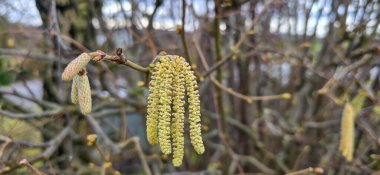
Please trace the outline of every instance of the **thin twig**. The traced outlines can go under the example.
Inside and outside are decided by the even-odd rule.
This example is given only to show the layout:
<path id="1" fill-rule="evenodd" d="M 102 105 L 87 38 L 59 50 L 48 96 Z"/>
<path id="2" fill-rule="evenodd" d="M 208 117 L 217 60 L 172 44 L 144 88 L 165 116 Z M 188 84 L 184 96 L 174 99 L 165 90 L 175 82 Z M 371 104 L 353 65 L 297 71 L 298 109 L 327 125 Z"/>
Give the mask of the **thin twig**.
<path id="1" fill-rule="evenodd" d="M 265 156 L 271 159 L 285 172 L 289 170 L 289 169 L 281 159 L 273 153 L 267 150 L 262 141 L 254 134 L 255 132 L 252 128 L 248 126 L 233 118 L 229 117 L 227 121 L 230 125 L 239 129 L 244 132 L 252 139 L 253 139 L 257 147 L 263 152 Z M 206 114 L 211 116 L 212 118 L 216 118 L 218 121 L 218 117 L 217 114 L 203 109 L 202 112 L 202 113 L 206 113 Z"/>
<path id="2" fill-rule="evenodd" d="M 267 166 L 263 163 L 261 162 L 256 158 L 252 156 L 248 155 L 246 155 L 234 154 L 235 158 L 239 160 L 239 162 L 245 163 L 249 163 L 253 165 L 258 168 L 258 169 L 266 174 L 276 174 L 276 171 Z M 226 149 L 225 145 L 218 144 L 210 142 L 207 142 L 208 145 L 217 149 L 218 150 L 224 150 Z"/>
<path id="3" fill-rule="evenodd" d="M 95 141 L 94 146 L 101 156 L 104 162 L 109 162 L 109 158 L 105 155 L 104 151 L 102 150 L 97 142 L 96 143 Z"/>
<path id="4" fill-rule="evenodd" d="M 49 110 L 43 112 L 37 113 L 29 113 L 25 114 L 15 113 L 8 111 L 4 110 L 0 110 L 0 115 L 1 115 L 12 118 L 17 119 L 29 119 L 40 118 L 56 116 L 62 114 L 63 114 L 63 112 L 61 108 L 57 109 Z"/>
<path id="5" fill-rule="evenodd" d="M 139 157 L 143 165 L 143 167 L 145 171 L 145 172 L 147 175 L 151 175 L 152 174 L 150 170 L 144 154 L 141 148 L 140 144 L 139 139 L 138 137 L 134 137 L 133 139 L 138 152 Z"/>
<path id="6" fill-rule="evenodd" d="M 10 143 L 11 143 L 11 139 L 8 137 L 3 136 L 5 137 L 5 143 L 1 145 L 0 150 L 0 157 L 1 159 L 3 155 L 5 150 Z"/>
<path id="7" fill-rule="evenodd" d="M 243 43 L 246 38 L 249 38 L 248 35 L 250 35 L 252 29 L 257 23 L 262 14 L 268 10 L 269 6 L 273 1 L 274 0 L 268 0 L 266 3 L 262 12 L 255 16 L 255 17 L 248 26 L 246 32 L 243 34 L 242 34 L 240 38 L 231 48 L 233 48 L 231 52 L 227 54 L 226 55 L 223 59 L 218 60 L 218 61 L 215 65 L 211 66 L 211 68 L 201 75 L 204 77 L 206 77 L 230 60 L 232 59 L 234 54 L 236 53 L 239 48 Z M 218 27 L 219 29 L 219 26 Z"/>
<path id="8" fill-rule="evenodd" d="M 210 79 L 214 85 L 215 85 L 222 90 L 236 97 L 244 100 L 248 103 L 252 103 L 254 101 L 264 100 L 268 100 L 285 99 L 290 98 L 290 94 L 285 94 L 287 93 L 277 95 L 261 96 L 253 96 L 245 95 L 235 91 L 234 90 L 230 88 L 225 86 L 213 77 L 211 75 Z M 210 70 L 209 69 L 209 66 L 203 53 L 197 41 L 193 40 L 193 42 L 201 60 L 201 62 L 206 71 Z"/>
<path id="9" fill-rule="evenodd" d="M 3 94 L 15 96 L 34 102 L 49 109 L 45 111 L 36 113 L 14 113 L 10 111 L 2 110 L 0 110 L 0 115 L 1 115 L 12 118 L 19 119 L 26 119 L 39 118 L 55 116 L 59 115 L 63 113 L 63 108 L 58 105 L 54 103 L 49 102 L 32 98 L 22 95 L 15 90 L 17 89 L 12 89 L 11 91 L 3 90 L 5 89 L 0 89 L 0 93 Z"/>
<path id="10" fill-rule="evenodd" d="M 128 145 L 133 142 L 136 149 L 138 153 L 138 155 L 141 161 L 144 170 L 147 175 L 151 175 L 152 174 L 151 172 L 145 156 L 142 149 L 141 148 L 139 140 L 139 137 L 131 137 L 133 138 L 129 138 L 129 139 L 119 143 L 118 145 L 119 149 L 122 149 Z"/>
<path id="11" fill-rule="evenodd" d="M 319 174 L 323 174 L 324 170 L 322 168 L 318 167 L 314 168 L 310 167 L 308 168 L 294 172 L 288 173 L 285 175 L 306 175 L 312 173 Z"/>
<path id="12" fill-rule="evenodd" d="M 50 158 L 52 154 L 56 151 L 66 137 L 70 132 L 72 128 L 71 128 L 75 122 L 75 120 L 72 120 L 70 124 L 63 129 L 60 133 L 47 143 L 49 144 L 48 148 L 46 148 L 44 152 L 37 156 L 29 160 L 30 164 L 32 164 L 36 162 Z M 2 174 L 9 173 L 18 169 L 22 167 L 22 164 L 18 164 L 12 167 L 5 167 L 5 168 L 0 170 L 0 174 Z"/>
<path id="13" fill-rule="evenodd" d="M 126 57 L 123 53 L 122 49 L 120 48 L 118 48 L 115 55 L 111 55 L 107 54 L 106 55 L 103 51 L 98 51 L 90 53 L 89 54 L 93 56 L 94 56 L 97 54 L 105 54 L 100 60 L 99 58 L 99 61 L 104 59 L 107 60 L 114 62 L 118 64 L 125 65 L 131 68 L 144 73 L 149 73 L 149 68 L 143 67 L 133 62 L 126 58 Z"/>
<path id="14" fill-rule="evenodd" d="M 254 101 L 271 100 L 283 99 L 287 99 L 289 94 L 285 94 L 287 93 L 277 95 L 259 96 L 250 96 L 244 95 L 233 90 L 233 89 L 226 87 L 223 85 L 218 81 L 215 78 L 211 77 L 210 78 L 210 79 L 217 87 L 221 89 L 227 93 L 232 95 L 236 97 L 244 100 L 248 103 L 252 103 Z"/>
<path id="15" fill-rule="evenodd" d="M 28 167 L 29 171 L 30 170 L 37 175 L 45 175 L 45 173 L 44 173 L 38 169 L 32 166 L 26 159 L 23 159 L 18 163 L 27 167 Z"/>
<path id="16" fill-rule="evenodd" d="M 189 49 L 186 40 L 185 24 L 186 22 L 186 0 L 182 0 L 182 19 L 181 17 L 182 22 L 181 24 L 181 28 L 177 28 L 177 33 L 179 33 L 181 38 L 181 42 L 182 42 L 186 57 L 185 59 L 187 60 L 190 65 L 192 65 L 191 58 L 189 51 Z"/>
<path id="17" fill-rule="evenodd" d="M 99 136 L 103 139 L 104 139 L 104 143 L 111 148 L 113 152 L 118 153 L 120 152 L 120 150 L 107 135 L 106 135 L 101 127 L 98 122 L 94 119 L 92 115 L 87 115 L 86 118 L 89 123 L 92 127 L 96 134 Z"/>
<path id="18" fill-rule="evenodd" d="M 9 55 L 16 56 L 25 57 L 38 60 L 41 61 L 53 61 L 58 62 L 58 57 L 52 55 L 35 53 L 29 50 L 15 49 L 4 48 L 0 48 L 0 54 L 5 55 Z M 65 60 L 67 59 L 63 59 L 62 61 L 63 63 L 67 63 L 69 62 Z M 6 57 L 0 57 L 1 58 L 8 58 Z"/>
<path id="19" fill-rule="evenodd" d="M 352 58 L 357 58 L 366 54 L 373 54 L 380 55 L 380 46 L 377 44 L 373 44 L 375 45 L 370 45 L 370 46 L 358 49 L 352 52 L 349 57 Z"/>
<path id="20" fill-rule="evenodd" d="M 216 0 L 214 1 L 215 5 L 215 9 L 214 28 L 213 28 L 215 36 L 214 35 L 215 41 L 215 43 L 216 61 L 220 61 L 222 58 L 221 33 L 220 35 L 220 21 L 219 16 L 221 13 L 221 0 Z M 224 100 L 221 92 L 221 88 L 217 87 L 219 88 L 215 88 L 216 104 L 217 102 L 218 108 L 218 112 L 221 117 L 222 130 L 221 131 L 226 138 L 226 143 L 228 143 L 228 139 L 227 132 L 228 134 L 227 121 L 227 117 L 223 107 L 223 102 Z M 222 71 L 218 68 L 216 77 L 217 81 L 222 81 Z"/>
<path id="21" fill-rule="evenodd" d="M 0 135 L 0 141 L 11 144 L 15 145 L 28 147 L 31 148 L 35 148 L 48 147 L 49 145 L 48 143 L 44 143 L 38 144 L 33 143 L 24 141 L 19 141 L 13 140 L 10 138 L 6 136 L 2 135 Z M 0 156 L 1 158 L 1 154 L 0 152 Z"/>
<path id="22" fill-rule="evenodd" d="M 341 69 L 336 71 L 334 75 L 327 81 L 323 87 L 319 90 L 318 91 L 319 94 L 327 94 L 336 84 L 338 82 L 345 78 L 347 74 L 356 69 L 364 65 L 373 59 L 373 56 L 367 56 L 369 55 L 365 56 L 361 59 Z"/>
<path id="23" fill-rule="evenodd" d="M 125 110 L 125 105 L 122 101 L 120 104 L 120 110 L 119 108 L 120 114 L 120 140 L 126 140 L 128 135 L 127 132 L 128 132 L 127 123 L 127 118 Z"/>

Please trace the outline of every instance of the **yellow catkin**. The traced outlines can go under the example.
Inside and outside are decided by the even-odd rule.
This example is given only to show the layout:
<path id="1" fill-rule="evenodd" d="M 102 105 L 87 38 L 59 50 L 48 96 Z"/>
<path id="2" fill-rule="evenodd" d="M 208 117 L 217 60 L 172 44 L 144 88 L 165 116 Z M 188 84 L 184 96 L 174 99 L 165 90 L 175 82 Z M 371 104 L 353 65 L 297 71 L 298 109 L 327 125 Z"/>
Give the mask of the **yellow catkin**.
<path id="1" fill-rule="evenodd" d="M 161 64 L 157 62 L 156 66 L 152 67 L 152 75 L 151 80 L 149 84 L 149 89 L 150 93 L 148 97 L 147 116 L 146 124 L 147 128 L 147 139 L 150 144 L 157 144 L 158 142 L 158 131 L 157 129 L 158 125 L 159 107 L 160 101 L 159 97 L 160 97 L 159 91 L 161 79 L 162 70 L 161 69 Z"/>
<path id="2" fill-rule="evenodd" d="M 173 61 L 173 65 L 172 67 L 174 72 L 173 81 L 173 113 L 172 124 L 173 122 L 172 128 L 173 150 L 173 165 L 177 167 L 181 165 L 182 163 L 183 158 L 184 154 L 184 121 L 185 113 L 184 106 L 185 100 L 184 102 L 185 94 L 185 87 L 184 76 L 181 65 L 181 59 L 177 56 L 175 56 Z"/>
<path id="3" fill-rule="evenodd" d="M 82 114 L 86 115 L 90 113 L 92 108 L 91 90 L 88 78 L 86 74 L 84 74 L 79 76 L 77 84 L 78 92 L 78 101 Z"/>
<path id="4" fill-rule="evenodd" d="M 79 75 L 76 75 L 73 79 L 71 91 L 71 100 L 73 104 L 78 104 L 78 90 L 77 86 L 79 78 Z"/>
<path id="5" fill-rule="evenodd" d="M 346 103 L 344 107 L 342 115 L 341 128 L 341 134 L 339 150 L 340 150 L 347 161 L 352 161 L 354 149 L 354 145 L 355 129 L 354 127 L 355 123 L 355 112 L 353 107 L 350 103 Z"/>
<path id="6" fill-rule="evenodd" d="M 85 68 L 88 63 L 91 59 L 91 57 L 90 55 L 86 53 L 83 53 L 69 63 L 64 70 L 62 74 L 62 80 L 67 81 L 69 81 L 73 79 L 79 72 L 80 71 L 84 68 Z"/>
<path id="7" fill-rule="evenodd" d="M 198 154 L 202 154 L 205 150 L 201 134 L 201 120 L 199 94 L 196 78 L 190 66 L 183 57 L 168 55 L 161 55 L 161 58 L 155 63 L 151 65 L 151 72 L 152 76 L 149 85 L 149 92 L 147 114 L 147 137 L 150 144 L 160 143 L 161 150 L 165 156 L 173 152 L 173 165 L 177 167 L 181 165 L 184 157 L 184 141 L 185 107 L 185 91 L 187 94 L 189 107 L 189 120 L 190 136 L 191 142 L 195 150 Z"/>
<path id="8" fill-rule="evenodd" d="M 169 68 L 170 66 L 168 57 L 164 57 L 164 58 L 160 60 L 162 65 L 161 70 L 162 71 L 160 75 L 162 79 L 161 80 L 159 91 L 160 98 L 159 115 L 158 134 L 159 138 L 159 142 L 162 152 L 167 155 L 171 153 L 171 142 L 170 138 L 171 128 L 170 122 L 171 118 L 171 114 L 172 92 L 172 73 L 171 73 Z"/>
<path id="9" fill-rule="evenodd" d="M 201 120 L 200 115 L 201 117 L 200 110 L 200 104 L 198 87 L 194 73 L 191 69 L 190 65 L 186 62 L 184 58 L 181 57 L 183 69 L 185 76 L 186 88 L 188 96 L 189 109 L 190 139 L 193 146 L 195 150 L 198 154 L 203 154 L 205 150 L 201 134 Z"/>

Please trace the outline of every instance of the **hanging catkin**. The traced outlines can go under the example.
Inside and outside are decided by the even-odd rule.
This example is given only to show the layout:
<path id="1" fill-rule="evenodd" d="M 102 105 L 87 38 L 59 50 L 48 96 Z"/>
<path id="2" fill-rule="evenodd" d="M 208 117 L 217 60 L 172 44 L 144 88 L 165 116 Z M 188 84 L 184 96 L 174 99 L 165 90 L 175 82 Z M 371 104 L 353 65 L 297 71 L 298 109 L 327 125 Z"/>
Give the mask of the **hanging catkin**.
<path id="1" fill-rule="evenodd" d="M 149 91 L 147 115 L 147 135 L 149 143 L 154 144 L 159 143 L 162 151 L 166 155 L 173 152 L 173 166 L 181 166 L 184 154 L 184 137 L 185 111 L 184 107 L 185 103 L 185 92 L 187 93 L 189 106 L 189 120 L 190 136 L 191 142 L 195 150 L 198 154 L 202 154 L 205 150 L 202 139 L 201 132 L 201 122 L 200 105 L 198 87 L 194 73 L 189 65 L 184 58 L 172 55 L 168 56 L 162 54 L 158 61 L 151 65 L 151 70 L 152 76 L 149 85 Z"/>
<path id="2" fill-rule="evenodd" d="M 146 125 L 147 129 L 147 139 L 150 144 L 157 144 L 158 142 L 158 127 L 159 107 L 160 101 L 159 86 L 160 88 L 162 70 L 161 69 L 161 64 L 158 63 L 155 67 L 152 67 L 152 73 L 151 80 L 149 84 L 149 89 L 150 95 L 148 96 L 147 117 Z"/>
<path id="3" fill-rule="evenodd" d="M 189 112 L 190 134 L 190 139 L 193 146 L 195 150 L 198 154 L 202 154 L 204 151 L 204 147 L 201 135 L 201 123 L 200 125 L 201 120 L 200 115 L 201 117 L 200 110 L 200 104 L 198 87 L 194 73 L 191 69 L 190 65 L 186 62 L 183 62 L 183 69 L 185 74 L 186 90 L 189 97 L 188 99 L 189 105 Z"/>
<path id="4" fill-rule="evenodd" d="M 159 142 L 162 152 L 166 155 L 170 154 L 172 150 L 171 149 L 171 122 L 170 124 L 171 118 L 171 114 L 172 92 L 172 76 L 171 68 L 169 62 L 169 58 L 165 57 L 162 61 L 162 78 L 159 90 L 160 92 L 160 103 L 159 112 L 158 134 Z"/>
<path id="5" fill-rule="evenodd" d="M 64 70 L 64 71 L 62 74 L 62 80 L 67 81 L 73 80 L 73 79 L 82 69 L 86 67 L 86 66 L 91 59 L 91 57 L 90 55 L 86 53 L 83 53 L 69 63 Z"/>
<path id="6" fill-rule="evenodd" d="M 347 102 L 344 107 L 342 115 L 341 128 L 341 134 L 339 150 L 340 150 L 347 161 L 352 161 L 354 149 L 354 145 L 355 129 L 354 127 L 355 123 L 355 112 L 353 107 L 351 103 Z"/>
<path id="7" fill-rule="evenodd" d="M 81 112 L 86 115 L 90 113 L 92 108 L 91 90 L 90 87 L 89 81 L 87 76 L 86 73 L 82 75 L 79 75 L 78 78 L 77 85 L 78 101 L 80 108 Z"/>
<path id="8" fill-rule="evenodd" d="M 71 90 L 71 100 L 73 104 L 78 104 L 78 87 L 77 87 L 78 85 L 79 75 L 76 75 L 73 79 Z"/>

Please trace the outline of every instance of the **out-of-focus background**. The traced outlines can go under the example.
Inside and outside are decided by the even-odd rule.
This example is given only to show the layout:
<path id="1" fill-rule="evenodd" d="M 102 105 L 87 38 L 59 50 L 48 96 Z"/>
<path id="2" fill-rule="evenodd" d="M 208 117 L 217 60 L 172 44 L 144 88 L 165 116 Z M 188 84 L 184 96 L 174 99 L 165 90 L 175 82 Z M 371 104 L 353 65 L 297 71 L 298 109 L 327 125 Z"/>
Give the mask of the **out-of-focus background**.
<path id="1" fill-rule="evenodd" d="M 33 174 L 32 170 L 19 162 L 24 158 L 36 169 L 47 174 L 216 174 L 264 174 L 307 173 L 342 174 L 380 174 L 380 34 L 380 0 L 270 0 L 266 1 L 254 0 L 17 0 L 0 0 L 0 174 Z M 160 51 L 190 59 L 199 79 L 202 120 L 202 129 L 206 150 L 203 155 L 197 155 L 191 146 L 186 129 L 184 164 L 178 168 L 173 167 L 170 156 L 163 156 L 158 145 L 148 145 L 146 138 L 146 109 L 148 88 L 142 85 L 146 80 L 145 73 L 107 61 L 89 63 L 88 69 L 93 101 L 93 111 L 89 116 L 83 116 L 76 105 L 70 104 L 69 97 L 71 83 L 61 81 L 61 74 L 68 62 L 83 52 L 103 51 L 114 55 L 116 48 L 122 48 L 128 59 L 146 68 Z M 353 133 L 341 133 L 342 110 L 345 104 L 349 104 L 355 108 L 355 129 Z M 339 150 L 339 140 L 343 134 L 352 135 L 355 141 L 352 161 L 347 161 Z M 97 134 L 98 149 L 86 145 L 87 134 Z M 113 164 L 109 167 L 105 166 L 101 153 Z"/>

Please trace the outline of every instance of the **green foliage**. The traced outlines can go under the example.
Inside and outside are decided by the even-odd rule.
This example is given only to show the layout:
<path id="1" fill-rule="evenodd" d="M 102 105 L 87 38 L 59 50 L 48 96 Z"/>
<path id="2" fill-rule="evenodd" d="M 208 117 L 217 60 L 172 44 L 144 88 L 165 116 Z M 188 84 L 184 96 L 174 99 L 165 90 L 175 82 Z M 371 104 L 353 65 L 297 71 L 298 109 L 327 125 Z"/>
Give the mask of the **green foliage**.
<path id="1" fill-rule="evenodd" d="M 6 136 L 15 140 L 18 140 L 27 141 L 31 143 L 41 143 L 42 139 L 41 132 L 37 129 L 29 124 L 27 122 L 2 116 L 0 114 L 0 133 L 2 133 L 2 135 L 6 135 Z M 38 148 L 28 148 L 30 149 L 26 149 L 22 150 L 22 155 L 27 158 L 37 156 L 42 151 Z"/>
<path id="2" fill-rule="evenodd" d="M 378 105 L 374 107 L 373 110 L 374 114 L 376 115 L 380 115 L 380 105 Z"/>
<path id="3" fill-rule="evenodd" d="M 4 71 L 4 69 L 6 66 L 2 60 L 1 55 L 0 56 L 0 86 L 8 85 L 12 83 L 13 82 L 15 77 L 12 73 L 8 71 Z"/>
<path id="4" fill-rule="evenodd" d="M 321 41 L 317 40 L 315 40 L 311 43 L 311 47 L 310 47 L 312 54 L 316 56 L 317 53 L 319 53 L 322 47 L 322 45 Z"/>
<path id="5" fill-rule="evenodd" d="M 356 113 L 360 112 L 360 111 L 363 107 L 365 100 L 367 96 L 365 91 L 363 90 L 359 90 L 359 92 L 356 96 L 352 101 L 351 103 Z"/>
<path id="6" fill-rule="evenodd" d="M 12 83 L 14 79 L 14 75 L 12 73 L 1 70 L 0 71 L 0 85 L 8 85 Z"/>
<path id="7" fill-rule="evenodd" d="M 376 104 L 373 108 L 372 111 L 374 115 L 376 118 L 375 119 L 377 123 L 380 119 L 379 115 L 380 117 L 380 104 Z M 380 90 L 377 94 L 377 96 L 380 96 Z"/>

